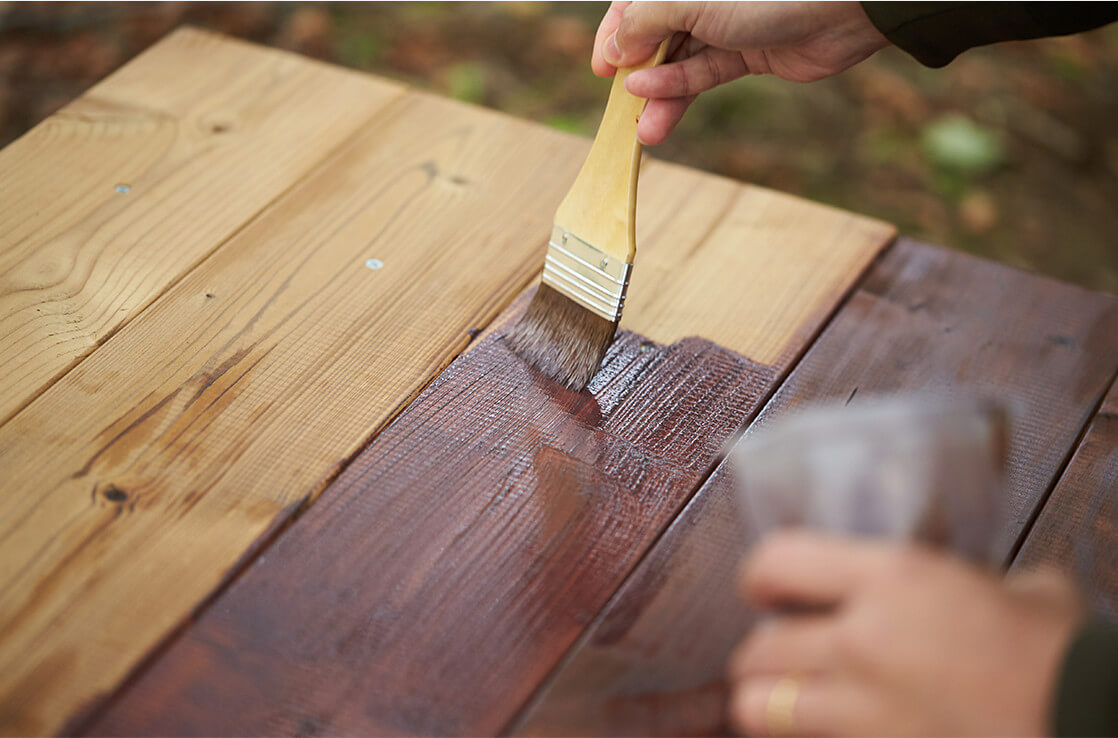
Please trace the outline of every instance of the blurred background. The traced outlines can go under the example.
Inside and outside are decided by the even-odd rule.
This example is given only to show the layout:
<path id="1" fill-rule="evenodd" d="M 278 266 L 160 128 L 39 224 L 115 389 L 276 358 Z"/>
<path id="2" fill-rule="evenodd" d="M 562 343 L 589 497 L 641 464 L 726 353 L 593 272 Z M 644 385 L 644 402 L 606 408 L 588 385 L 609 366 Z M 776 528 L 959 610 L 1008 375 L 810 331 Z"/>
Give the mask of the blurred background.
<path id="1" fill-rule="evenodd" d="M 943 70 L 928 70 L 891 48 L 836 78 L 804 85 L 766 77 L 747 78 L 700 97 L 668 143 L 649 151 L 656 156 L 896 222 L 903 233 L 1098 289 L 1118 292 L 1118 23 L 1085 35 L 972 49 Z M 28 3 L 0 2 L 0 145 L 7 144 L 178 25 L 190 24 L 385 76 L 585 136 L 592 136 L 610 85 L 589 72 L 590 46 L 606 3 Z"/>

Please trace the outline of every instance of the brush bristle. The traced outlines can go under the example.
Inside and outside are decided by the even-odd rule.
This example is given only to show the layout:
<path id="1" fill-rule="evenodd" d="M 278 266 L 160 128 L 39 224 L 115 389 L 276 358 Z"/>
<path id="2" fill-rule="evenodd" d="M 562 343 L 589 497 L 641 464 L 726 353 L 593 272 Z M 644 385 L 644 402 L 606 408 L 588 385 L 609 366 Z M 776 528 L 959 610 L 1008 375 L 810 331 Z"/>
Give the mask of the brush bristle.
<path id="1" fill-rule="evenodd" d="M 515 351 L 523 358 L 548 376 L 572 389 L 579 391 L 585 388 L 598 369 L 615 335 L 617 323 L 604 319 L 546 284 L 541 284 L 522 318 L 509 334 L 508 339 Z"/>

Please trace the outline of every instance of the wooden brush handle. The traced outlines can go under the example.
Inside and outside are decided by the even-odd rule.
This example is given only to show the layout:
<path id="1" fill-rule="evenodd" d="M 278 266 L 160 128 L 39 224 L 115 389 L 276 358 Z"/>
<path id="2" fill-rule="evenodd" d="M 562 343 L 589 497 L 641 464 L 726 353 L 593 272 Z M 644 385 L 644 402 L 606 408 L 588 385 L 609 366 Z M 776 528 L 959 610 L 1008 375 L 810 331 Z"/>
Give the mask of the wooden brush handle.
<path id="1" fill-rule="evenodd" d="M 662 42 L 654 56 L 637 66 L 619 69 L 615 77 L 601 123 L 589 154 L 573 185 L 556 212 L 555 224 L 613 257 L 632 263 L 636 252 L 635 237 L 636 195 L 641 152 L 641 146 L 636 137 L 637 124 L 648 100 L 631 95 L 623 86 L 624 79 L 633 71 L 660 64 L 666 55 L 670 39 Z"/>

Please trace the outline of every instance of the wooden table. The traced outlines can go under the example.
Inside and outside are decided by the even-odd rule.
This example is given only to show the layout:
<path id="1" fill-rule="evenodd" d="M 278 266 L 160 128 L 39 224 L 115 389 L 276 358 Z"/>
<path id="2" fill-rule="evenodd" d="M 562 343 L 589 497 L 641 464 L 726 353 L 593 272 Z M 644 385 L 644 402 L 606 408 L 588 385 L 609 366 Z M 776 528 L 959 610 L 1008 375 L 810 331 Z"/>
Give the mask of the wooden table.
<path id="1" fill-rule="evenodd" d="M 650 159 L 641 178 L 638 264 L 621 335 L 589 393 L 573 394 L 529 372 L 499 340 L 535 281 L 554 209 L 589 148 L 585 140 L 353 72 L 193 30 L 177 31 L 0 153 L 0 473 L 0 732 L 117 734 L 678 733 L 722 731 L 722 659 L 749 619 L 726 586 L 742 546 L 721 456 L 724 442 L 744 425 L 812 401 L 910 389 L 981 390 L 1016 403 L 1004 551 L 1009 567 L 1050 560 L 1077 572 L 1100 614 L 1118 616 L 1118 389 L 1118 299 L 900 238 L 879 221 Z"/>

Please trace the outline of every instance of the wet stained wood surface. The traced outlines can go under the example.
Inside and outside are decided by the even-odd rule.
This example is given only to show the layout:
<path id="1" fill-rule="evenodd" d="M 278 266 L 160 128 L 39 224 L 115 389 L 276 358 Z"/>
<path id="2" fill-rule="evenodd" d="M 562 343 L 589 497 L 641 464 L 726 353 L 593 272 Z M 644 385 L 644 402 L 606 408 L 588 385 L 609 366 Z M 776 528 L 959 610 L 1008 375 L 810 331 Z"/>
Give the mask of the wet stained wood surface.
<path id="1" fill-rule="evenodd" d="M 1014 569 L 1044 565 L 1053 566 L 1073 573 L 1084 591 L 1094 614 L 1118 626 L 1118 385 L 1113 385 L 1099 411 L 1092 420 L 1082 441 L 1076 449 L 1070 463 L 1052 492 L 1013 563 Z"/>
<path id="2" fill-rule="evenodd" d="M 732 471 L 721 464 L 580 640 L 511 726 L 512 735 L 725 735 L 733 733 L 726 721 L 724 668 L 728 654 L 756 619 L 738 598 L 733 584 L 737 566 L 748 549 L 748 527 L 740 516 Z"/>
<path id="3" fill-rule="evenodd" d="M 980 392 L 1009 401 L 1015 412 L 1006 479 L 1009 524 L 1000 547 L 1006 552 L 1044 498 L 1118 368 L 1118 300 L 953 253 L 902 239 L 878 264 L 792 372 L 755 424 L 818 401 L 859 401 L 878 393 L 912 390 L 950 394 Z M 734 597 L 732 581 L 747 526 L 736 506 L 731 469 L 722 463 L 633 574 L 515 726 L 516 734 L 614 734 L 681 735 L 723 732 L 723 674 L 727 650 L 749 627 L 752 617 Z M 1114 575 L 1103 567 L 1113 559 L 1114 486 L 1092 477 L 1076 492 L 1060 496 L 1083 514 L 1109 505 L 1109 523 L 1057 513 L 1053 516 L 1084 532 L 1094 526 L 1096 550 L 1089 543 L 1097 596 L 1116 596 Z M 1051 550 L 1051 542 L 1037 542 L 1038 549 Z M 1106 474 L 1095 464 L 1087 474 Z"/>
<path id="4" fill-rule="evenodd" d="M 895 231 L 878 221 L 665 163 L 645 162 L 638 201 L 639 256 L 619 339 L 589 393 L 571 394 L 527 370 L 501 339 L 539 268 L 553 213 L 589 147 L 582 139 L 293 56 L 189 30 L 172 35 L 0 153 L 0 167 L 38 185 L 16 194 L 33 207 L 0 235 L 0 379 L 0 472 L 0 734 L 573 733 L 721 733 L 721 660 L 750 621 L 725 585 L 745 543 L 720 460 L 727 439 L 756 416 L 770 417 L 818 399 L 903 389 L 976 387 L 1017 401 L 1020 411 L 1010 468 L 1011 521 L 1004 546 L 1024 540 L 1018 563 L 1047 560 L 1078 569 L 1098 602 L 1113 602 L 1113 530 L 1095 520 L 1113 512 L 1113 400 L 1094 416 L 1118 364 L 1115 300 L 931 247 L 901 242 L 866 274 Z M 76 162 L 69 179 L 55 176 L 61 162 Z"/>

